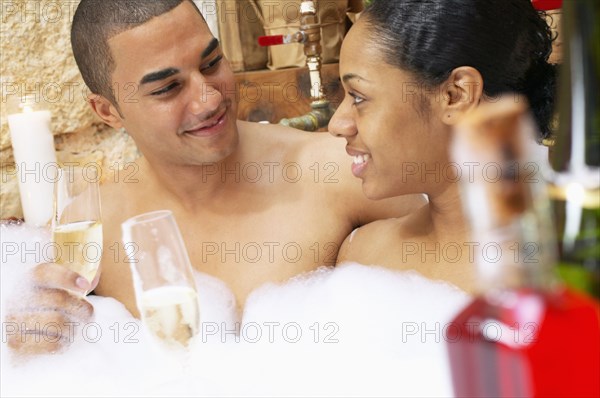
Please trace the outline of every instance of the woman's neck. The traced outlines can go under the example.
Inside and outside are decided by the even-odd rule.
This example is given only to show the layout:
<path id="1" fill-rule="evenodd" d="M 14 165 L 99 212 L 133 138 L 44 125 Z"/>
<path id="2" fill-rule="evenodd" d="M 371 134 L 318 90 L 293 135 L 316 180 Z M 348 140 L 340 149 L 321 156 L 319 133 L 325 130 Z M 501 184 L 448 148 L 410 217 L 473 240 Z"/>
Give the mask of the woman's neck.
<path id="1" fill-rule="evenodd" d="M 469 225 L 464 213 L 459 186 L 458 184 L 448 184 L 442 189 L 432 194 L 428 194 L 429 202 L 429 216 L 432 228 L 432 232 L 440 241 L 459 240 L 463 241 L 469 237 Z"/>

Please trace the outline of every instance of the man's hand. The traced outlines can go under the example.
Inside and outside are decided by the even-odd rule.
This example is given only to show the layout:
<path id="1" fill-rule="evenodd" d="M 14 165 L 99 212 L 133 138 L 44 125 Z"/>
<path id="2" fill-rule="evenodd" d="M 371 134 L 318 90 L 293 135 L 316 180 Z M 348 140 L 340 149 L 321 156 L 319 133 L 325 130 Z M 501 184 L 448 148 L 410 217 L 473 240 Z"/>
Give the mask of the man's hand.
<path id="1" fill-rule="evenodd" d="M 5 321 L 5 327 L 8 346 L 17 354 L 24 355 L 51 353 L 57 352 L 69 346 L 74 340 L 76 326 L 89 321 L 93 314 L 93 307 L 85 298 L 86 292 L 91 291 L 98 282 L 99 275 L 91 284 L 83 277 L 63 266 L 49 263 L 45 263 L 36 266 L 31 272 L 31 279 L 24 291 L 16 291 L 18 296 L 13 297 L 7 309 L 7 315 Z"/>

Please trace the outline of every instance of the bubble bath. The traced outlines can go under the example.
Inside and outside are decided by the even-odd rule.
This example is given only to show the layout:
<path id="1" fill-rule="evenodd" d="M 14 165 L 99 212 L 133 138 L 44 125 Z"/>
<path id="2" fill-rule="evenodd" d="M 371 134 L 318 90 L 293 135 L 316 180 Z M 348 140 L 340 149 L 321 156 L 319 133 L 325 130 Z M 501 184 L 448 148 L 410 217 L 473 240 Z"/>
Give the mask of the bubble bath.
<path id="1" fill-rule="evenodd" d="M 236 314 L 233 295 L 221 281 L 201 273 L 196 274 L 202 321 L 201 330 L 187 362 L 156 350 L 142 325 L 117 300 L 96 296 L 88 297 L 95 310 L 93 321 L 73 328 L 73 344 L 64 352 L 17 361 L 7 347 L 6 336 L 13 331 L 5 319 L 7 298 L 17 297 L 25 272 L 37 262 L 33 251 L 24 257 L 23 250 L 48 242 L 49 232 L 24 225 L 0 224 L 1 257 L 2 341 L 0 348 L 0 396 L 254 396 L 453 396 L 445 346 L 444 334 L 451 319 L 469 301 L 469 296 L 452 285 L 427 279 L 414 272 L 391 271 L 380 267 L 346 263 L 335 268 L 325 267 L 296 277 L 283 284 L 267 284 L 252 292 L 241 315 Z"/>

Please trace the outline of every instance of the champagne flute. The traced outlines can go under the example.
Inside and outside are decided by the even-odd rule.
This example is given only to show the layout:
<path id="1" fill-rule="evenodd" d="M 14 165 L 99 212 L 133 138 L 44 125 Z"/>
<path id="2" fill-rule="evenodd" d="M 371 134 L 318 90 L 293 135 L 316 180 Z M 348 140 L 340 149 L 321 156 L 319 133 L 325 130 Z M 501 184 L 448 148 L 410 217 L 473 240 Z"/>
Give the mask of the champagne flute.
<path id="1" fill-rule="evenodd" d="M 97 167 L 87 166 L 89 167 L 65 167 L 59 169 L 54 186 L 54 211 L 51 225 L 53 249 L 53 261 L 74 271 L 84 277 L 91 283 L 98 273 L 102 252 L 103 242 L 99 185 L 99 171 Z"/>
<path id="2" fill-rule="evenodd" d="M 171 211 L 161 210 L 142 214 L 129 219 L 122 223 L 123 242 L 131 267 L 137 304 L 143 323 L 154 340 L 169 351 L 182 351 L 189 353 L 193 341 L 199 330 L 200 320 L 198 297 L 192 267 L 181 234 Z"/>

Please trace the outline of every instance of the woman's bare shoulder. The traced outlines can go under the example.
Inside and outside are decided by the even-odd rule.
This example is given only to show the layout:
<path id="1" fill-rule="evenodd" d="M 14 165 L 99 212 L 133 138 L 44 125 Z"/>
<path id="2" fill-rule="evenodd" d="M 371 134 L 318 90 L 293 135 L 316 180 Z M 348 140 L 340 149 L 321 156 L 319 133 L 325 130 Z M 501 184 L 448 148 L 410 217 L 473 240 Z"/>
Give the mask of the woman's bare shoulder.
<path id="1" fill-rule="evenodd" d="M 343 242 L 338 255 L 338 263 L 346 261 L 364 264 L 382 265 L 383 258 L 389 254 L 394 252 L 394 247 L 401 244 L 402 239 L 399 233 L 403 228 L 402 226 L 404 217 L 400 218 L 394 218 L 377 220 L 355 229 Z"/>
<path id="2" fill-rule="evenodd" d="M 404 252 L 403 248 L 409 245 L 413 245 L 417 242 L 422 242 L 431 231 L 428 215 L 428 206 L 424 206 L 418 210 L 402 217 L 377 220 L 355 229 L 342 244 L 338 258 L 338 262 L 347 261 L 386 266 L 393 265 L 393 268 L 403 263 L 402 258 Z"/>

